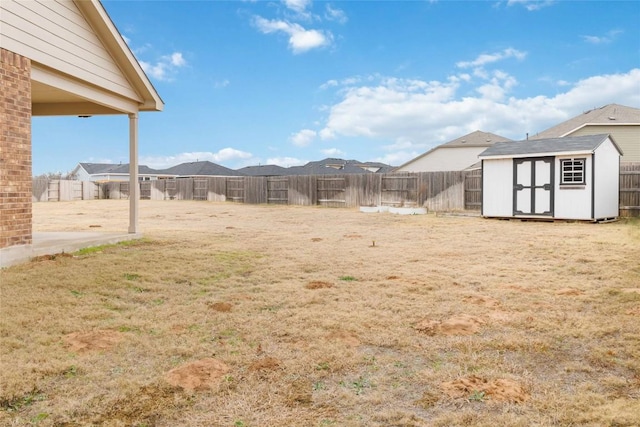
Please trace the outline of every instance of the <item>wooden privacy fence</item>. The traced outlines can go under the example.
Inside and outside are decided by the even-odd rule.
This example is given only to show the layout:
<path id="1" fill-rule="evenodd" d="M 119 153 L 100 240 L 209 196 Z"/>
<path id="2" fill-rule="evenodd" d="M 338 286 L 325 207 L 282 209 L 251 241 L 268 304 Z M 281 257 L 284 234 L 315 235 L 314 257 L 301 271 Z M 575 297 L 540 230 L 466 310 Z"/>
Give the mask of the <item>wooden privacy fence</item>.
<path id="1" fill-rule="evenodd" d="M 434 211 L 480 210 L 482 201 L 482 170 L 466 171 L 376 174 L 351 174 L 255 177 L 228 177 L 188 178 L 145 181 L 140 182 L 140 198 L 150 200 L 188 200 L 229 201 L 252 204 L 319 205 L 331 207 L 387 206 L 424 206 Z M 113 199 L 127 199 L 129 195 L 129 182 L 119 182 L 97 183 L 85 181 L 46 180 L 36 179 L 33 183 L 33 201 L 49 201 L 80 200 L 104 198 Z M 620 180 L 620 216 L 640 216 L 640 163 L 621 163 Z"/>
<path id="2" fill-rule="evenodd" d="M 640 217 L 640 162 L 633 162 L 629 163 L 622 163 L 620 169 L 620 204 L 619 215 L 625 217 Z"/>
<path id="3" fill-rule="evenodd" d="M 465 210 L 465 177 L 468 172 L 455 171 L 405 174 L 350 174 L 260 177 L 231 177 L 185 178 L 164 180 L 144 181 L 140 183 L 140 199 L 165 200 L 193 200 L 226 201 L 254 204 L 319 205 L 331 207 L 386 206 L 425 206 L 432 210 Z M 129 182 L 110 182 L 101 184 L 102 194 L 105 198 L 120 199 L 129 197 Z"/>

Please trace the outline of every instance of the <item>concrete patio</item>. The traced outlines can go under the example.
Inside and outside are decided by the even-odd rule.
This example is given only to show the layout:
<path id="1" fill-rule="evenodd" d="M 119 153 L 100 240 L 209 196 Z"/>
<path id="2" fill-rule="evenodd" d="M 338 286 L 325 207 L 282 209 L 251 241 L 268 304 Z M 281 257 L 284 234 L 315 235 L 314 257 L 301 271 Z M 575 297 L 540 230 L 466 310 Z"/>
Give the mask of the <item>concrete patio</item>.
<path id="1" fill-rule="evenodd" d="M 3 268 L 22 263 L 27 262 L 31 259 L 38 256 L 59 254 L 60 253 L 71 253 L 85 248 L 116 243 L 124 241 L 139 239 L 143 236 L 139 233 L 111 233 L 89 232 L 33 232 L 32 245 L 22 245 L 9 247 L 0 249 L 0 268 Z"/>

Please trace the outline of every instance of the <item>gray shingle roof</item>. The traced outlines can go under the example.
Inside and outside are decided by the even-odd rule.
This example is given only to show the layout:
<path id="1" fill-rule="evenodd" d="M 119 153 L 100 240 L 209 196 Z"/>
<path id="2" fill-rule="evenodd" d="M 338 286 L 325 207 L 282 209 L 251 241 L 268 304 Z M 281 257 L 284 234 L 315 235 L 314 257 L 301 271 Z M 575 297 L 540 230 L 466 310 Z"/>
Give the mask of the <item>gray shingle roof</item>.
<path id="1" fill-rule="evenodd" d="M 129 164 L 117 164 L 95 163 L 79 163 L 88 173 L 92 175 L 99 174 L 129 174 Z M 162 174 L 162 172 L 151 168 L 145 165 L 138 165 L 138 174 Z"/>
<path id="2" fill-rule="evenodd" d="M 513 142 L 499 142 L 488 148 L 479 155 L 479 157 L 504 156 L 512 156 L 548 154 L 567 152 L 585 153 L 592 152 L 610 136 L 605 133 L 600 135 L 589 135 L 573 137 L 556 138 L 532 140 L 528 140 Z"/>
<path id="3" fill-rule="evenodd" d="M 177 165 L 170 168 L 159 171 L 165 174 L 177 175 L 181 177 L 200 176 L 243 176 L 242 173 L 208 161 L 200 161 L 196 162 L 188 162 Z"/>
<path id="4" fill-rule="evenodd" d="M 530 139 L 540 139 L 561 137 L 587 124 L 597 124 L 602 125 L 626 123 L 631 123 L 640 124 L 640 109 L 616 104 L 609 104 L 602 107 L 590 110 L 554 126 L 530 137 Z"/>
<path id="5" fill-rule="evenodd" d="M 468 134 L 443 144 L 437 147 L 489 147 L 497 142 L 512 141 L 509 139 L 489 132 L 485 132 L 477 130 Z"/>
<path id="6" fill-rule="evenodd" d="M 248 176 L 275 176 L 286 175 L 287 169 L 277 165 L 258 165 L 254 166 L 249 166 L 241 168 L 236 171 Z"/>

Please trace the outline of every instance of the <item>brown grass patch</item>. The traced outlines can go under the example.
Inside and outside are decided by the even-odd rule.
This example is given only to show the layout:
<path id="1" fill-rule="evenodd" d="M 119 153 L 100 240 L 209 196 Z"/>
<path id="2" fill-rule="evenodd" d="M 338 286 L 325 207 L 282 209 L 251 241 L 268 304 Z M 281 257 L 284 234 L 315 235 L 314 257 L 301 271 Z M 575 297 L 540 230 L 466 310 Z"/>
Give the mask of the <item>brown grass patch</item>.
<path id="1" fill-rule="evenodd" d="M 640 418 L 639 292 L 640 221 L 624 221 L 606 224 L 520 222 L 437 216 L 361 215 L 357 210 L 187 201 L 141 201 L 140 222 L 145 240 L 102 247 L 98 251 L 11 267 L 0 272 L 0 361 L 0 425 L 15 426 L 293 426 L 523 426 L 536 425 L 635 426 Z M 128 227 L 128 200 L 34 203 L 34 231 L 84 231 L 91 224 L 101 224 L 100 232 L 121 232 Z M 313 282 L 334 283 L 331 289 L 308 290 Z M 176 385 L 164 378 L 171 371 Z M 376 251 L 367 247 L 375 239 Z"/>

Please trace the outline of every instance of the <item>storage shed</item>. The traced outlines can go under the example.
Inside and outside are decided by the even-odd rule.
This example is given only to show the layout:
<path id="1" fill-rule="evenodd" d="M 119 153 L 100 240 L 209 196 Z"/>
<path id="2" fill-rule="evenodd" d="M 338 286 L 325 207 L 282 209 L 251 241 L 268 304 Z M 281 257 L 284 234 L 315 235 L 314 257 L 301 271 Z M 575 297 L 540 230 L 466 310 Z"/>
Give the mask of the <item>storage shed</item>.
<path id="1" fill-rule="evenodd" d="M 619 210 L 619 165 L 622 152 L 609 134 L 508 142 L 498 142 L 478 155 L 482 162 L 482 217 L 502 217 L 587 220 L 604 220 L 617 218 Z"/>

